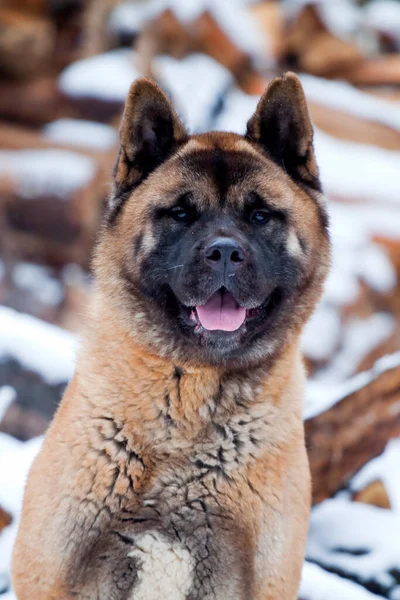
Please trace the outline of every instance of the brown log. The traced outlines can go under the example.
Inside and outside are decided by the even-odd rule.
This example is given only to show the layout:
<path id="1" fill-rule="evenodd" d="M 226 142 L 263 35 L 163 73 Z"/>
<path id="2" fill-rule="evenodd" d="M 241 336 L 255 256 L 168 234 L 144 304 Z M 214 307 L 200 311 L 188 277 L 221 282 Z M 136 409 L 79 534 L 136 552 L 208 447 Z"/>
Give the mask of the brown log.
<path id="1" fill-rule="evenodd" d="M 335 76 L 339 78 L 344 78 L 356 85 L 370 86 L 381 85 L 400 85 L 400 54 L 382 55 L 372 59 L 366 59 L 350 68 L 345 68 L 336 72 Z"/>
<path id="2" fill-rule="evenodd" d="M 347 484 L 351 477 L 365 464 L 383 451 L 389 439 L 400 436 L 400 352 L 380 359 L 370 371 L 359 374 L 349 381 L 346 387 L 348 391 L 342 394 L 330 408 L 305 420 L 306 437 L 313 482 L 313 502 L 317 503 L 329 497 Z"/>
<path id="3" fill-rule="evenodd" d="M 359 502 L 375 506 L 386 509 L 390 509 L 391 507 L 389 498 L 386 490 L 383 483 L 379 480 L 374 481 L 361 490 L 357 492 L 353 495 L 353 501 Z"/>
<path id="4" fill-rule="evenodd" d="M 66 188 L 55 186 L 55 179 L 48 189 L 41 188 L 37 192 L 34 185 L 29 197 L 21 191 L 21 176 L 11 171 L 0 175 L 0 227 L 1 251 L 4 257 L 28 261 L 40 262 L 55 267 L 60 267 L 71 262 L 75 262 L 85 267 L 89 264 L 92 246 L 98 229 L 108 191 L 109 169 L 110 163 L 89 152 L 80 149 L 64 156 L 68 160 L 72 157 L 76 165 L 80 159 L 88 166 L 87 175 L 79 176 L 74 185 Z M 35 158 L 28 152 L 49 152 L 48 156 L 51 161 L 52 150 L 60 152 L 59 145 L 52 146 L 45 144 L 34 147 L 21 146 L 22 154 L 16 149 L 11 151 L 14 163 Z M 70 148 L 66 147 L 64 151 L 70 152 Z"/>
<path id="5" fill-rule="evenodd" d="M 223 30 L 211 12 L 207 10 L 203 12 L 193 21 L 186 23 L 181 23 L 172 10 L 167 9 L 146 25 L 137 42 L 137 51 L 141 58 L 140 67 L 147 76 L 152 74 L 151 62 L 153 57 L 160 54 L 167 54 L 177 58 L 183 58 L 193 52 L 206 53 L 231 71 L 238 84 L 248 94 L 261 94 L 265 87 L 265 83 L 262 77 L 253 66 L 252 58 L 237 46 L 227 33 Z"/>
<path id="6" fill-rule="evenodd" d="M 355 44 L 336 37 L 329 31 L 320 16 L 316 5 L 310 4 L 304 7 L 293 21 L 288 23 L 285 38 L 285 50 L 284 54 L 289 65 L 294 65 L 300 70 L 321 76 L 334 76 L 338 70 L 355 68 L 363 59 L 363 55 Z"/>
<path id="7" fill-rule="evenodd" d="M 250 4 L 249 9 L 250 13 L 256 21 L 258 26 L 265 35 L 267 48 L 271 52 L 273 57 L 278 61 L 282 59 L 285 48 L 285 38 L 283 13 L 281 4 L 277 2 L 260 2 L 255 4 Z"/>
<path id="8" fill-rule="evenodd" d="M 4 529 L 9 525 L 10 525 L 12 521 L 12 517 L 0 506 L 0 534 L 3 529 Z"/>
<path id="9" fill-rule="evenodd" d="M 347 112 L 340 110 L 309 100 L 308 104 L 313 121 L 316 126 L 331 135 L 338 138 L 358 143 L 375 145 L 388 150 L 400 150 L 400 131 L 394 129 L 384 124 L 369 120 L 365 120 Z"/>
<path id="10" fill-rule="evenodd" d="M 18 122 L 30 125 L 40 125 L 56 119 L 62 116 L 74 116 L 74 111 L 70 108 L 70 104 L 60 93 L 57 86 L 57 78 L 53 76 L 45 76 L 36 78 L 32 81 L 14 81 L 0 80 L 0 118 Z"/>
<path id="11" fill-rule="evenodd" d="M 50 20 L 24 13 L 18 10 L 0 9 L 0 75 L 16 78 L 24 78 L 36 75 L 50 68 L 55 45 L 56 31 Z"/>

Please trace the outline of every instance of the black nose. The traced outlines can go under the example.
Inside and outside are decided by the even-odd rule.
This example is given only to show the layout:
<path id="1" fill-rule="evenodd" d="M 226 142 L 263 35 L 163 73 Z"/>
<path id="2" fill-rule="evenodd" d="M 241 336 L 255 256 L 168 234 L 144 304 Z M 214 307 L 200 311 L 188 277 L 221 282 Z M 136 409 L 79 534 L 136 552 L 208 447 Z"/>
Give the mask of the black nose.
<path id="1" fill-rule="evenodd" d="M 205 248 L 205 257 L 207 262 L 216 270 L 226 270 L 233 273 L 245 260 L 245 254 L 243 249 L 237 241 L 231 238 L 223 237 L 217 237 Z"/>

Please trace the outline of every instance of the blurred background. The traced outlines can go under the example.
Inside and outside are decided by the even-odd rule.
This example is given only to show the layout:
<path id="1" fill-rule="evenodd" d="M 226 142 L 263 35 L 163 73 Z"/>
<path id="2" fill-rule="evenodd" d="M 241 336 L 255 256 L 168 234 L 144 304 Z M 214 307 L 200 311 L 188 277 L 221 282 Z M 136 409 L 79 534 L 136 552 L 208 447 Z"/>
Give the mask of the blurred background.
<path id="1" fill-rule="evenodd" d="M 192 132 L 221 128 L 242 133 L 269 79 L 289 69 L 298 72 L 306 93 L 315 130 L 316 152 L 329 205 L 334 260 L 322 302 L 303 336 L 304 355 L 309 375 L 304 418 L 314 486 L 310 534 L 300 596 L 301 600 L 366 600 L 376 598 L 400 599 L 400 52 L 400 2 L 396 0 L 257 1 L 217 0 L 0 0 L 0 600 L 10 600 L 9 564 L 26 474 L 73 369 L 75 348 L 91 285 L 90 255 L 109 190 L 122 108 L 131 81 L 143 74 L 155 79 L 173 100 L 178 112 Z"/>

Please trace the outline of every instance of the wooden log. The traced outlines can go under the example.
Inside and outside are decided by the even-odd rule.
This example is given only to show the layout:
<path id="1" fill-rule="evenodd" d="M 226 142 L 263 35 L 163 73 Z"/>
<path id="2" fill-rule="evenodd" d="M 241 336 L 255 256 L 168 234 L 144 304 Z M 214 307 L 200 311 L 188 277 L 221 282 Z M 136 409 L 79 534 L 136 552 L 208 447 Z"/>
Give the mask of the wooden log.
<path id="1" fill-rule="evenodd" d="M 11 514 L 10 516 L 8 512 L 6 512 L 0 505 L 0 534 L 3 529 L 4 529 L 11 524 L 12 520 Z"/>
<path id="2" fill-rule="evenodd" d="M 237 44 L 220 25 L 211 10 L 204 10 L 195 20 L 182 22 L 172 10 L 167 9 L 146 25 L 137 42 L 137 51 L 141 58 L 140 66 L 145 74 L 152 76 L 152 58 L 157 55 L 167 54 L 177 58 L 183 58 L 191 53 L 196 52 L 207 54 L 231 71 L 239 87 L 249 94 L 261 94 L 265 87 L 265 81 L 254 66 L 252 57 L 243 50 Z"/>
<path id="3" fill-rule="evenodd" d="M 325 411 L 316 413 L 309 412 L 305 421 L 306 439 L 313 481 L 313 502 L 317 503 L 329 497 L 346 485 L 352 476 L 364 465 L 383 451 L 389 439 L 400 436 L 400 352 L 379 359 L 370 371 L 358 374 L 344 385 L 344 389 L 339 389 L 335 399 L 335 391 L 326 390 L 326 394 L 334 394 Z M 321 405 L 328 399 L 321 397 Z"/>
<path id="4" fill-rule="evenodd" d="M 24 149 L 0 151 L 2 166 L 0 170 L 0 219 L 1 247 L 3 255 L 23 260 L 40 262 L 57 267 L 73 262 L 87 266 L 90 260 L 91 250 L 100 221 L 108 189 L 106 183 L 106 173 L 102 165 L 94 156 L 82 151 L 77 152 L 66 149 L 40 147 Z"/>
<path id="5" fill-rule="evenodd" d="M 16 10 L 0 8 L 0 75 L 20 79 L 37 75 L 50 68 L 55 45 L 56 32 L 55 28 L 50 20 Z"/>
<path id="6" fill-rule="evenodd" d="M 335 137 L 357 143 L 375 145 L 388 150 L 400 150 L 400 131 L 378 122 L 361 118 L 347 112 L 340 110 L 309 100 L 308 104 L 313 121 L 316 126 L 331 135 Z"/>
<path id="7" fill-rule="evenodd" d="M 361 490 L 357 492 L 353 495 L 353 501 L 359 502 L 375 506 L 386 509 L 390 509 L 391 507 L 390 501 L 386 490 L 382 481 L 376 480 L 371 483 Z"/>
<path id="8" fill-rule="evenodd" d="M 366 59 L 351 67 L 336 70 L 335 77 L 343 78 L 357 85 L 368 86 L 400 86 L 400 53 L 383 55 L 373 58 Z"/>
<path id="9" fill-rule="evenodd" d="M 335 76 L 338 70 L 354 68 L 363 60 L 363 55 L 356 45 L 333 35 L 327 28 L 319 14 L 317 5 L 309 4 L 304 7 L 293 21 L 287 23 L 285 35 L 285 50 L 284 54 L 287 64 L 305 72 L 322 76 Z"/>
<path id="10" fill-rule="evenodd" d="M 26 125 L 41 125 L 48 122 L 63 116 L 73 116 L 74 112 L 69 103 L 58 90 L 57 82 L 57 78 L 53 76 L 42 76 L 30 81 L 11 81 L 0 78 L 0 118 L 25 124 Z"/>

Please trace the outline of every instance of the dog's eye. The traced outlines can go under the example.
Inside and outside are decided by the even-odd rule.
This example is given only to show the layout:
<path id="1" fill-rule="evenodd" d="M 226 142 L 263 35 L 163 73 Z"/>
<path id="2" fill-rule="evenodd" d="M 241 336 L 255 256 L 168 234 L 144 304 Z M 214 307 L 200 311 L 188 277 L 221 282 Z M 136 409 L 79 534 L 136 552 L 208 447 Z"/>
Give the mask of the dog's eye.
<path id="1" fill-rule="evenodd" d="M 188 223 L 193 221 L 196 217 L 196 212 L 194 208 L 180 206 L 176 206 L 170 209 L 169 214 L 175 221 L 183 223 Z"/>
<path id="2" fill-rule="evenodd" d="M 258 209 L 253 211 L 250 216 L 250 220 L 255 223 L 262 224 L 266 223 L 267 221 L 271 219 L 272 214 L 270 211 Z"/>
<path id="3" fill-rule="evenodd" d="M 280 222 L 284 223 L 286 221 L 286 217 L 285 213 L 277 210 L 265 209 L 254 209 L 250 214 L 250 221 L 256 224 L 261 225 L 271 222 Z"/>

